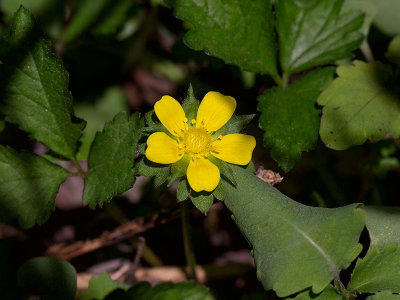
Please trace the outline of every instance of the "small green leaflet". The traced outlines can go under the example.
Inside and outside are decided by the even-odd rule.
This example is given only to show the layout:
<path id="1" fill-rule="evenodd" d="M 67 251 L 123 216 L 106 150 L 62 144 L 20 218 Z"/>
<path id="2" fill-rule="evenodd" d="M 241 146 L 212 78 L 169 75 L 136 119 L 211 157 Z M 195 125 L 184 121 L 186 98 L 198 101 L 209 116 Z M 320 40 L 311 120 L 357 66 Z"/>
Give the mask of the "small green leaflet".
<path id="1" fill-rule="evenodd" d="M 280 54 L 280 62 L 284 73 L 290 74 L 311 68 L 315 66 L 331 63 L 341 58 L 349 56 L 353 50 L 357 49 L 363 40 L 363 36 L 360 31 L 363 24 L 364 17 L 361 11 L 348 10 L 342 10 L 344 0 L 315 0 L 307 1 L 287 0 L 285 1 L 277 1 L 275 5 L 276 9 L 277 26 L 277 30 L 279 38 Z"/>
<path id="2" fill-rule="evenodd" d="M 139 118 L 139 114 L 137 113 L 130 116 L 125 112 L 121 112 L 111 121 L 106 124 L 102 132 L 97 133 L 91 148 L 88 161 L 89 171 L 85 179 L 83 198 L 83 203 L 95 209 L 96 205 L 102 206 L 103 203 L 110 201 L 113 196 L 120 194 L 132 187 L 135 181 L 135 161 L 138 143 L 141 136 L 140 130 L 143 126 L 143 122 Z"/>
<path id="3" fill-rule="evenodd" d="M 354 289 L 360 292 L 368 292 L 372 293 L 381 291 L 400 292 L 400 247 L 395 244 L 391 244 L 380 250 L 375 248 L 369 251 L 367 255 L 363 259 L 359 259 L 353 272 L 351 280 L 348 287 Z"/>
<path id="4" fill-rule="evenodd" d="M 385 54 L 387 59 L 391 62 L 392 62 L 400 66 L 400 35 L 398 35 L 391 41 L 389 45 L 388 50 Z"/>
<path id="5" fill-rule="evenodd" d="M 159 300 L 163 299 L 174 300 L 212 300 L 214 299 L 208 292 L 205 286 L 199 285 L 193 282 L 183 282 L 175 284 L 171 283 L 162 283 L 152 287 L 148 282 L 141 282 L 131 287 L 125 284 L 112 280 L 106 272 L 104 272 L 97 277 L 93 277 L 90 281 L 88 291 L 82 294 L 82 300 L 94 300 L 111 299 L 128 300 L 132 299 L 139 300 Z"/>
<path id="6" fill-rule="evenodd" d="M 195 282 L 191 282 L 187 282 L 173 283 L 167 282 L 159 284 L 153 287 L 147 282 L 141 282 L 135 285 L 124 293 L 121 291 L 116 291 L 108 296 L 105 300 L 111 299 L 114 300 L 116 299 L 121 300 L 129 300 L 133 299 L 138 300 L 204 300 L 216 300 L 208 291 L 206 287 L 202 285 L 196 284 Z"/>
<path id="7" fill-rule="evenodd" d="M 43 257 L 37 257 L 29 260 L 21 266 L 17 273 L 19 288 L 23 294 L 23 299 L 32 298 L 28 296 L 37 296 L 39 292 L 40 299 L 74 300 L 77 287 L 77 276 L 74 267 L 67 261 L 55 258 Z"/>
<path id="8" fill-rule="evenodd" d="M 172 6 L 177 17 L 187 22 L 189 26 L 189 30 L 184 37 L 185 42 L 192 48 L 196 50 L 203 50 L 207 53 L 222 59 L 227 63 L 236 64 L 245 70 L 265 74 L 277 75 L 276 58 L 276 49 L 273 24 L 274 24 L 271 1 L 269 0 L 242 0 L 238 1 L 212 0 L 168 0 L 167 2 Z"/>
<path id="9" fill-rule="evenodd" d="M 390 136 L 396 139 L 400 134 L 400 121 L 399 94 L 398 84 L 391 67 L 378 62 L 373 64 L 368 64 L 361 61 L 355 61 L 353 66 L 341 66 L 337 68 L 338 77 L 333 82 L 319 97 L 318 102 L 320 105 L 324 106 L 321 120 L 320 135 L 323 142 L 330 148 L 337 150 L 344 150 L 351 146 L 363 144 L 367 139 L 373 142 L 379 141 L 385 137 Z"/>
<path id="10" fill-rule="evenodd" d="M 310 287 L 313 293 L 321 293 L 334 278 L 339 276 L 340 270 L 347 268 L 360 252 L 362 247 L 358 242 L 360 234 L 364 227 L 365 221 L 365 214 L 358 204 L 354 204 L 337 208 L 321 208 L 305 206 L 290 199 L 268 184 L 262 181 L 248 171 L 238 166 L 231 165 L 237 184 L 236 188 L 225 181 L 220 182 L 223 184 L 224 202 L 233 215 L 234 220 L 252 247 L 257 268 L 257 275 L 265 289 L 274 289 L 278 296 L 285 297 Z"/>
<path id="11" fill-rule="evenodd" d="M 61 61 L 53 52 L 49 41 L 45 39 L 35 23 L 35 21 L 29 11 L 21 6 L 14 16 L 12 29 L 5 42 L 8 48 L 8 52 L 0 57 L 3 64 L 0 64 L 0 111 L 6 115 L 6 120 L 17 124 L 24 130 L 30 133 L 32 137 L 38 140 L 55 152 L 69 159 L 74 158 L 78 140 L 85 125 L 84 121 L 76 119 L 73 115 L 72 98 L 68 88 L 68 75 L 63 66 Z"/>
<path id="12" fill-rule="evenodd" d="M 16 219 L 22 228 L 29 228 L 37 224 L 42 224 L 47 220 L 54 208 L 54 200 L 60 184 L 70 175 L 65 169 L 52 164 L 45 159 L 33 154 L 26 152 L 18 152 L 0 145 L 0 174 L 2 174 L 0 181 L 0 217 L 1 221 L 10 222 Z"/>
<path id="13" fill-rule="evenodd" d="M 311 149 L 317 141 L 320 121 L 320 110 L 316 106 L 316 101 L 319 95 L 329 84 L 333 78 L 334 68 L 326 68 L 317 70 L 311 72 L 294 83 L 285 88 L 281 87 L 275 87 L 265 91 L 263 95 L 258 98 L 258 109 L 261 113 L 259 122 L 261 127 L 264 131 L 264 142 L 267 147 L 271 149 L 272 158 L 278 161 L 279 165 L 284 171 L 288 171 L 294 167 L 300 160 L 302 151 L 306 151 Z"/>
<path id="14" fill-rule="evenodd" d="M 400 209 L 395 207 L 369 207 L 365 207 L 366 215 L 366 224 L 370 237 L 370 247 L 365 257 L 358 260 L 350 282 L 349 287 L 361 292 L 376 292 L 381 291 L 400 292 L 400 223 L 399 219 L 400 213 Z"/>
<path id="15" fill-rule="evenodd" d="M 119 289 L 128 290 L 129 286 L 120 282 L 111 279 L 107 272 L 103 272 L 98 276 L 90 278 L 88 289 L 85 293 L 82 294 L 80 299 L 85 300 L 101 300 L 103 299 L 114 290 Z"/>

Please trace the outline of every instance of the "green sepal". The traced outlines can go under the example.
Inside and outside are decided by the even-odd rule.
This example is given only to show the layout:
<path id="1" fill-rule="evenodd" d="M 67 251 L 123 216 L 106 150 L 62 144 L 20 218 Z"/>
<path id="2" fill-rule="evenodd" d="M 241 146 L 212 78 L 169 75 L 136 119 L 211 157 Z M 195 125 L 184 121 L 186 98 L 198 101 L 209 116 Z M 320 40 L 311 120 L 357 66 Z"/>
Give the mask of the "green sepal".
<path id="1" fill-rule="evenodd" d="M 190 188 L 189 184 L 186 179 L 183 179 L 179 181 L 177 189 L 177 196 L 176 196 L 178 201 L 181 202 L 187 199 L 190 193 Z"/>
<path id="2" fill-rule="evenodd" d="M 170 167 L 165 165 L 155 163 L 150 161 L 145 157 L 143 157 L 138 164 L 138 169 L 137 169 L 139 174 L 145 176 L 150 177 L 155 176 L 159 173 L 163 172 L 162 168 L 163 169 L 167 169 Z"/>
<path id="3" fill-rule="evenodd" d="M 232 170 L 229 164 L 211 155 L 210 154 L 209 159 L 210 161 L 217 166 L 222 176 L 224 176 L 230 182 L 235 186 L 237 185 L 235 178 L 234 178 Z"/>
<path id="4" fill-rule="evenodd" d="M 222 200 L 221 201 L 225 198 L 225 192 L 223 186 L 223 184 L 221 184 L 221 181 L 229 182 L 223 178 L 221 178 L 221 180 L 216 189 L 212 192 L 214 197 L 218 200 Z"/>
<path id="5" fill-rule="evenodd" d="M 169 183 L 169 185 L 173 184 L 174 182 L 180 178 L 185 176 L 186 175 L 186 171 L 188 167 L 190 160 L 188 156 L 184 155 L 179 161 L 171 165 L 171 172 L 172 174 Z"/>
<path id="6" fill-rule="evenodd" d="M 255 173 L 256 171 L 256 169 L 254 164 L 251 160 L 247 166 L 244 166 L 244 168 L 248 171 L 252 173 Z"/>
<path id="7" fill-rule="evenodd" d="M 212 193 L 208 192 L 196 192 L 192 190 L 191 197 L 192 202 L 196 208 L 200 210 L 202 213 L 206 213 L 211 207 L 213 203 L 213 197 Z"/>
<path id="8" fill-rule="evenodd" d="M 146 124 L 150 126 L 151 125 L 155 125 L 157 122 L 157 117 L 154 110 L 155 109 L 151 110 L 145 114 L 145 118 Z"/>
<path id="9" fill-rule="evenodd" d="M 223 127 L 218 130 L 213 134 L 213 138 L 217 138 L 220 135 L 225 135 L 235 133 L 239 133 L 243 128 L 245 126 L 250 123 L 250 121 L 254 118 L 255 114 L 251 114 L 249 115 L 244 115 L 232 116 L 232 117 Z"/>
<path id="10" fill-rule="evenodd" d="M 192 119 L 196 119 L 198 109 L 200 104 L 198 100 L 195 97 L 193 91 L 192 85 L 191 84 L 189 85 L 188 94 L 182 105 L 182 107 L 184 111 L 189 124 L 191 124 L 190 123 Z"/>
<path id="11" fill-rule="evenodd" d="M 146 146 L 147 145 L 146 142 L 141 143 L 139 144 L 137 149 L 139 153 L 139 154 L 143 155 L 145 154 Z"/>
<path id="12" fill-rule="evenodd" d="M 158 187 L 160 186 L 168 180 L 170 173 L 170 167 L 168 166 L 160 169 L 159 171 L 155 176 L 155 180 L 154 182 L 156 187 Z"/>
<path id="13" fill-rule="evenodd" d="M 154 110 L 151 110 L 145 114 L 145 118 L 146 124 L 147 126 L 142 128 L 141 130 L 144 134 L 149 135 L 152 133 L 157 132 L 164 132 L 168 134 L 169 134 L 168 130 L 161 124 L 156 115 Z"/>

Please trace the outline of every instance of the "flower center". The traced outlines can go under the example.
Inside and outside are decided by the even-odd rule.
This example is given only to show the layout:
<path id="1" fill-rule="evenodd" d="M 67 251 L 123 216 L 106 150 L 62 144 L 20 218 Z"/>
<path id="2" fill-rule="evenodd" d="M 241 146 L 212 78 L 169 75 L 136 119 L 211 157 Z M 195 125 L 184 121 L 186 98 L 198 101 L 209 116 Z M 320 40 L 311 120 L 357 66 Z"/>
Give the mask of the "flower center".
<path id="1" fill-rule="evenodd" d="M 208 155 L 212 148 L 211 143 L 212 145 L 212 139 L 210 134 L 203 128 L 189 127 L 186 131 L 182 139 L 182 143 L 186 153 L 187 152 L 194 154 Z"/>

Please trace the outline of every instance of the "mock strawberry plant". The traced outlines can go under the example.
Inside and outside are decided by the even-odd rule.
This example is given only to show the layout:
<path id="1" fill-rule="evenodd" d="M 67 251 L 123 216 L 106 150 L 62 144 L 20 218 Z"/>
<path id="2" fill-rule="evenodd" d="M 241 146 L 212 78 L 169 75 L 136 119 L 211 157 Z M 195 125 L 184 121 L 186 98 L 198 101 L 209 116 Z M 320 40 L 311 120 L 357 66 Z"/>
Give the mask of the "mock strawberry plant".
<path id="1" fill-rule="evenodd" d="M 105 1 L 25 1 L 5 0 L 0 3 L 0 236 L 0 299 L 25 299 L 35 297 L 50 299 L 248 299 L 252 297 L 307 300 L 398 299 L 400 290 L 400 211 L 398 203 L 400 112 L 400 5 L 398 1 L 314 0 L 231 0 Z M 223 221 L 228 212 L 234 221 Z"/>

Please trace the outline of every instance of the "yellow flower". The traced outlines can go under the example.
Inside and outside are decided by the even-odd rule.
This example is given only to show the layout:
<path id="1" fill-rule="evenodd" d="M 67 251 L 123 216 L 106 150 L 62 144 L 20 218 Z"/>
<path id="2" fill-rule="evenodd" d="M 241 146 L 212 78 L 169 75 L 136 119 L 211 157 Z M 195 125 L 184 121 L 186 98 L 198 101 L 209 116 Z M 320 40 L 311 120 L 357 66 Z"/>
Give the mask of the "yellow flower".
<path id="1" fill-rule="evenodd" d="M 187 179 L 192 189 L 197 192 L 204 191 L 212 192 L 218 185 L 220 178 L 220 172 L 217 166 L 209 160 L 213 156 L 226 162 L 241 165 L 246 165 L 250 162 L 256 143 L 254 136 L 236 133 L 223 136 L 213 137 L 214 133 L 228 122 L 236 108 L 236 100 L 232 97 L 223 95 L 217 92 L 210 92 L 205 95 L 198 109 L 196 119 L 188 120 L 182 107 L 175 99 L 169 96 L 163 96 L 154 106 L 155 114 L 171 135 L 161 132 L 156 132 L 150 135 L 147 141 L 147 147 L 145 155 L 150 161 L 161 164 L 172 164 L 186 157 L 189 161 L 186 173 Z"/>

